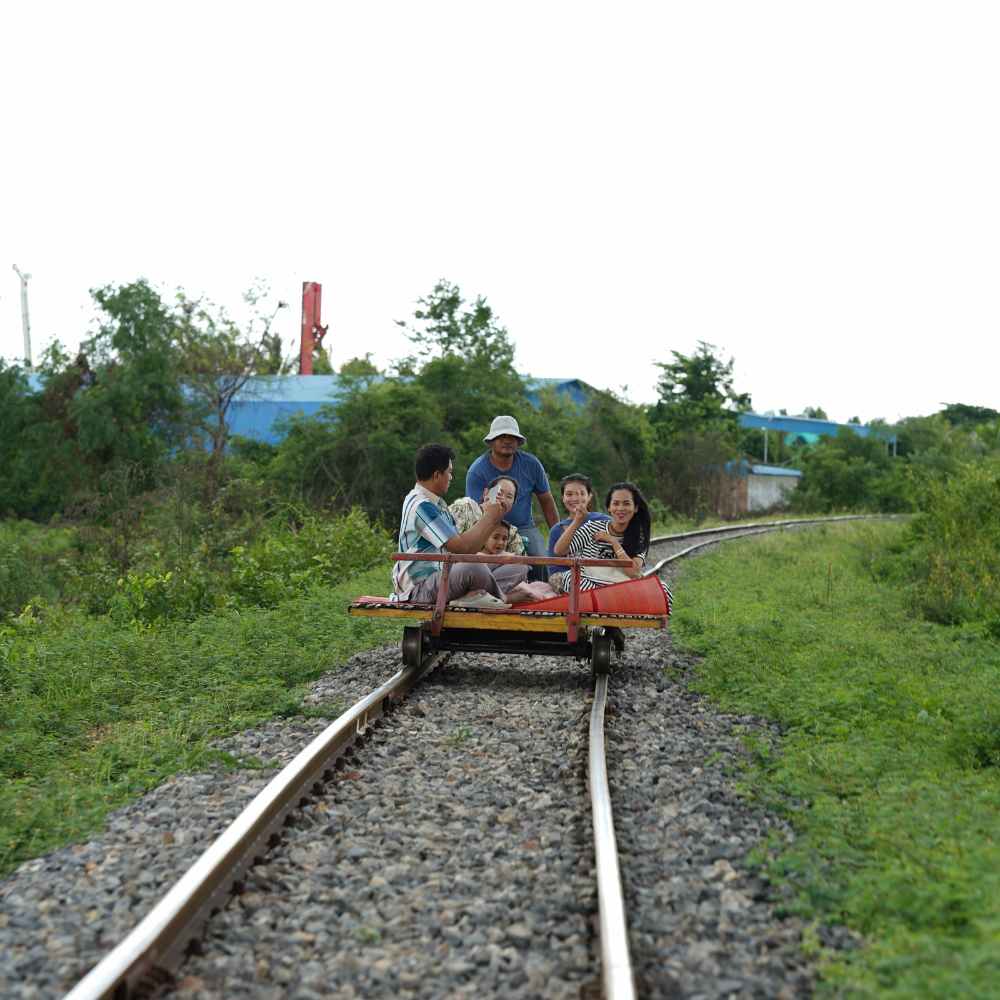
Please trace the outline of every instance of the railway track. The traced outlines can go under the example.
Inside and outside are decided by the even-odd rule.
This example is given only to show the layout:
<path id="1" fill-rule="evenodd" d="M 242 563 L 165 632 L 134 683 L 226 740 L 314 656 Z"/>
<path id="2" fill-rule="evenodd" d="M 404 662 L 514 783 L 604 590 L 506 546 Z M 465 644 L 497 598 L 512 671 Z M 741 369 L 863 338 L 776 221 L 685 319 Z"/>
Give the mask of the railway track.
<path id="1" fill-rule="evenodd" d="M 593 955 L 599 953 L 605 997 L 636 996 L 625 913 L 643 912 L 642 887 L 627 875 L 623 897 L 604 755 L 604 718 L 609 702 L 608 678 L 599 678 L 588 727 L 580 694 L 590 686 L 587 672 L 566 661 L 521 661 L 523 669 L 497 671 L 485 656 L 462 657 L 461 669 L 436 670 L 444 659 L 439 653 L 415 669 L 400 670 L 321 733 L 272 781 L 132 932 L 70 991 L 68 998 L 124 996 L 170 985 L 181 995 L 260 995 L 283 995 L 294 981 L 299 995 L 366 995 L 366 991 L 417 995 L 432 969 L 444 970 L 439 996 L 490 992 L 544 996 L 572 996 L 600 991 Z M 705 545 L 729 538 L 817 522 L 786 521 L 702 531 L 654 539 L 655 571 Z M 241 984 L 214 975 L 213 949 L 244 951 L 249 963 Z M 504 784 L 492 802 L 464 797 L 465 790 L 495 781 L 498 766 L 525 783 Z M 656 964 L 640 946 L 640 995 L 658 995 Z M 544 939 L 555 960 L 546 964 L 523 960 L 525 946 Z M 428 887 L 444 902 L 435 914 L 420 908 Z M 467 872 L 452 867 L 451 837 L 457 836 Z M 551 887 L 544 904 L 528 892 L 533 881 Z M 346 977 L 331 976 L 328 955 L 340 956 Z M 720 879 L 737 880 L 734 869 L 713 860 Z M 360 787 L 365 823 L 356 824 L 354 813 Z M 582 796 L 583 773 L 590 775 L 590 810 Z M 750 899 L 729 885 L 731 906 Z M 396 713 L 404 697 L 423 680 L 405 711 Z M 445 787 L 426 788 L 428 775 L 443 776 Z M 406 928 L 412 917 L 429 933 L 415 935 Z M 479 812 L 483 819 L 476 837 L 466 828 Z M 643 914 L 633 938 L 648 939 Z M 663 673 L 654 656 L 648 680 Z M 259 953 L 280 956 L 261 968 Z M 430 796 L 434 808 L 422 809 L 420 796 Z M 535 718 L 544 699 L 549 718 Z M 611 712 L 628 712 L 611 697 Z M 642 636 L 640 646 L 650 647 L 656 637 Z M 316 828 L 325 831 L 318 854 Z M 257 946 L 262 924 L 267 945 Z M 296 921 L 296 909 L 313 920 Z M 215 912 L 202 945 L 203 927 Z M 326 922 L 336 933 L 318 933 Z M 582 820 L 591 813 L 593 833 Z M 356 832 L 342 839 L 339 827 Z M 792 962 L 784 976 L 798 975 Z M 321 949 L 324 961 L 309 958 Z"/>

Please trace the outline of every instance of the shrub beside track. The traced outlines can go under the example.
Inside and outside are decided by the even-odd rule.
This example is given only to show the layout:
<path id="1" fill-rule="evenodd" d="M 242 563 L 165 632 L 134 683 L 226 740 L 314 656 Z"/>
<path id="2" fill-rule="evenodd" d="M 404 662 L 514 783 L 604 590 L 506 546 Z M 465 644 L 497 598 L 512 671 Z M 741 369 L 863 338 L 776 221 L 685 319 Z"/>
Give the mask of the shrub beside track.
<path id="1" fill-rule="evenodd" d="M 675 641 L 704 658 L 698 670 L 699 687 L 731 711 L 761 715 L 779 722 L 785 733 L 779 746 L 756 745 L 757 763 L 745 782 L 748 792 L 792 821 L 799 835 L 792 847 L 777 846 L 763 861 L 771 875 L 794 888 L 794 910 L 810 920 L 845 924 L 865 937 L 864 949 L 830 956 L 825 976 L 832 990 L 893 997 L 996 995 L 995 929 L 1000 923 L 1000 801 L 996 773 L 1000 762 L 1000 652 L 983 624 L 949 628 L 913 618 L 908 594 L 872 575 L 889 542 L 907 530 L 898 526 L 861 524 L 757 539 L 753 543 L 720 548 L 716 557 L 688 564 L 673 623 Z"/>

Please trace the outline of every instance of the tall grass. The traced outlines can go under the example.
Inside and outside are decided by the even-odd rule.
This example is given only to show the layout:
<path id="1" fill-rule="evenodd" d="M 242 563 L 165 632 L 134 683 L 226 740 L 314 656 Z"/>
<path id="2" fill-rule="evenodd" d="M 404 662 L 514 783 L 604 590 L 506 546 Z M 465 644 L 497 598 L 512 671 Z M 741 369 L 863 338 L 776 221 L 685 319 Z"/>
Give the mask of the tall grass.
<path id="1" fill-rule="evenodd" d="M 844 923 L 864 936 L 866 946 L 855 952 L 825 955 L 824 990 L 833 995 L 893 997 L 979 997 L 1000 995 L 1000 835 L 1000 650 L 982 623 L 950 628 L 915 616 L 910 593 L 872 571 L 885 559 L 886 546 L 902 547 L 907 528 L 887 524 L 838 526 L 732 544 L 684 569 L 673 626 L 680 646 L 703 655 L 698 684 L 729 710 L 766 716 L 780 723 L 785 733 L 778 746 L 756 746 L 756 763 L 744 782 L 748 793 L 784 813 L 799 833 L 793 845 L 777 845 L 761 862 L 794 889 L 792 908 L 809 920 Z"/>
<path id="2" fill-rule="evenodd" d="M 317 585 L 271 609 L 227 609 L 186 622 L 165 622 L 156 627 L 87 616 L 80 607 L 31 609 L 0 629 L 0 874 L 25 859 L 96 830 L 106 813 L 179 770 L 203 766 L 219 757 L 208 749 L 210 741 L 270 717 L 298 712 L 303 686 L 357 650 L 397 639 L 400 630 L 384 622 L 348 617 L 345 607 L 357 593 L 385 592 L 388 582 L 387 564 L 333 587 Z"/>
<path id="3" fill-rule="evenodd" d="M 915 520 L 905 563 L 917 581 L 916 595 L 919 608 L 924 615 L 936 621 L 955 623 L 983 620 L 990 622 L 1000 638 L 1000 463 L 983 463 L 964 466 L 956 476 L 944 482 L 933 482 L 928 487 L 922 512 Z"/>
<path id="4" fill-rule="evenodd" d="M 74 533 L 69 529 L 43 527 L 26 521 L 0 521 L 0 620 L 5 614 L 19 611 L 33 599 L 56 600 L 65 588 L 69 562 L 73 553 Z"/>

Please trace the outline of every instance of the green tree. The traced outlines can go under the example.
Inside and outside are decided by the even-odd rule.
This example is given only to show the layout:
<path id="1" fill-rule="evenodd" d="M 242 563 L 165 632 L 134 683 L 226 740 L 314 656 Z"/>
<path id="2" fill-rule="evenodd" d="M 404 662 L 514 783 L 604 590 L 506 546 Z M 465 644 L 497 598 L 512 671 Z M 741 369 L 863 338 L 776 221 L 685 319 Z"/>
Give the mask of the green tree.
<path id="1" fill-rule="evenodd" d="M 611 483 L 626 480 L 635 482 L 651 494 L 654 489 L 654 475 L 656 451 L 656 435 L 646 407 L 633 404 L 609 391 L 594 391 L 590 395 L 585 407 L 576 423 L 573 441 L 576 463 L 583 469 L 592 471 L 595 484 L 602 495 Z"/>
<path id="2" fill-rule="evenodd" d="M 694 354 L 688 356 L 673 350 L 673 361 L 656 365 L 662 371 L 657 386 L 659 397 L 650 414 L 662 440 L 675 435 L 709 431 L 738 434 L 738 413 L 751 408 L 751 396 L 746 393 L 737 393 L 733 386 L 733 358 L 726 361 L 717 356 L 715 346 L 700 341 Z"/>
<path id="3" fill-rule="evenodd" d="M 750 394 L 736 392 L 733 383 L 734 359 L 722 360 L 713 345 L 700 342 L 692 356 L 673 351 L 673 362 L 659 364 L 661 375 L 658 383 L 659 401 L 650 408 L 649 417 L 656 434 L 656 493 L 668 507 L 689 516 L 701 517 L 712 511 L 723 510 L 726 488 L 725 463 L 739 456 L 744 436 L 739 425 L 739 412 L 751 408 Z"/>
<path id="4" fill-rule="evenodd" d="M 342 376 L 349 377 L 360 377 L 377 376 L 382 375 L 380 371 L 371 359 L 371 353 L 366 351 L 365 356 L 352 358 L 344 362 L 341 366 L 338 373 Z"/>
<path id="5" fill-rule="evenodd" d="M 514 350 L 505 328 L 500 326 L 485 298 L 480 296 L 468 307 L 458 287 L 444 279 L 437 283 L 429 296 L 419 299 L 414 315 L 415 321 L 399 320 L 395 321 L 418 348 L 418 353 L 425 358 L 452 356 L 501 368 L 513 366 Z"/>
<path id="6" fill-rule="evenodd" d="M 462 460 L 462 469 L 456 468 L 456 478 L 475 454 L 483 450 L 482 438 L 493 417 L 499 413 L 524 414 L 530 405 L 523 380 L 514 368 L 514 345 L 482 295 L 468 305 L 457 286 L 443 280 L 437 283 L 428 297 L 420 299 L 412 321 L 397 321 L 418 349 L 418 357 L 402 359 L 396 370 L 409 372 L 437 403 L 441 413 L 445 440 L 457 449 Z"/>
<path id="7" fill-rule="evenodd" d="M 468 465 L 483 449 L 482 438 L 494 415 L 507 412 L 525 416 L 530 409 L 523 381 L 514 369 L 514 346 L 482 296 L 467 305 L 457 286 L 441 280 L 428 297 L 420 299 L 412 321 L 398 321 L 417 348 L 417 355 L 401 359 L 394 366 L 394 376 L 376 380 L 377 370 L 367 355 L 344 364 L 345 391 L 335 408 L 325 408 L 319 419 L 292 421 L 268 472 L 286 489 L 314 503 L 334 503 L 340 507 L 360 506 L 390 523 L 398 516 L 400 499 L 413 484 L 413 457 L 418 447 L 433 440 L 447 443 L 456 450 L 454 493 L 460 492 Z"/>
<path id="8" fill-rule="evenodd" d="M 181 388 L 177 318 L 144 278 L 130 284 L 94 289 L 91 294 L 103 313 L 97 332 L 84 342 L 80 356 L 55 376 L 53 390 L 62 378 L 79 384 L 67 407 L 81 454 L 98 475 L 111 466 L 126 462 L 142 472 L 137 480 L 148 485 L 169 451 L 182 441 L 187 429 L 188 407 Z"/>
<path id="9" fill-rule="evenodd" d="M 246 390 L 251 378 L 266 373 L 273 365 L 274 343 L 270 330 L 277 313 L 287 305 L 279 300 L 269 312 L 261 307 L 263 291 L 254 288 L 243 297 L 254 313 L 245 329 L 240 326 L 223 310 L 208 303 L 188 301 L 181 293 L 178 298 L 179 369 L 192 408 L 195 437 L 203 440 L 208 447 L 207 484 L 211 495 L 217 488 L 225 451 L 229 440 L 229 413 L 236 398 Z"/>
<path id="10" fill-rule="evenodd" d="M 876 434 L 863 437 L 843 427 L 835 437 L 825 437 L 814 447 L 801 456 L 802 480 L 793 497 L 793 503 L 799 510 L 825 512 L 840 510 L 866 510 L 890 512 L 911 509 L 913 490 L 907 479 L 906 465 L 891 456 L 885 439 Z"/>
<path id="11" fill-rule="evenodd" d="M 335 373 L 327 351 L 321 343 L 315 347 L 313 351 L 313 364 L 312 369 L 314 375 L 330 375 Z"/>
<path id="12" fill-rule="evenodd" d="M 981 424 L 995 422 L 1000 419 L 1000 412 L 992 408 L 959 403 L 951 403 L 945 405 L 940 412 L 941 416 L 951 425 L 955 427 L 966 427 L 973 428 Z"/>
<path id="13" fill-rule="evenodd" d="M 0 479 L 0 516 L 47 517 L 59 509 L 77 467 L 71 454 L 59 454 L 60 461 L 53 461 L 54 453 L 65 449 L 66 440 L 58 423 L 47 418 L 42 408 L 40 394 L 31 391 L 26 372 L 17 365 L 9 366 L 0 359 Z"/>
<path id="14" fill-rule="evenodd" d="M 282 338 L 277 333 L 265 333 L 262 339 L 262 347 L 260 363 L 256 372 L 261 375 L 285 375 L 292 374 L 296 366 L 296 361 L 283 357 L 283 347 Z"/>
<path id="15" fill-rule="evenodd" d="M 79 353 L 71 359 L 57 342 L 46 351 L 37 370 L 43 387 L 33 392 L 24 380 L 6 370 L 3 389 L 3 420 L 13 436 L 7 439 L 16 451 L 16 459 L 4 467 L 10 511 L 23 516 L 45 517 L 78 503 L 91 504 L 102 495 L 102 482 L 113 469 L 128 469 L 127 479 L 137 491 L 152 485 L 171 450 L 183 441 L 187 409 L 179 381 L 175 322 L 156 291 L 143 279 L 128 285 L 99 288 L 90 293 L 101 312 L 96 331 L 85 340 Z"/>
<path id="16" fill-rule="evenodd" d="M 287 494 L 316 506 L 332 505 L 345 509 L 358 506 L 391 525 L 398 517 L 400 501 L 413 484 L 415 451 L 424 443 L 444 439 L 441 415 L 435 399 L 418 382 L 389 379 L 373 384 L 360 380 L 350 383 L 335 407 L 323 407 L 317 417 L 297 417 L 286 423 L 285 434 L 268 469 L 268 476 Z"/>

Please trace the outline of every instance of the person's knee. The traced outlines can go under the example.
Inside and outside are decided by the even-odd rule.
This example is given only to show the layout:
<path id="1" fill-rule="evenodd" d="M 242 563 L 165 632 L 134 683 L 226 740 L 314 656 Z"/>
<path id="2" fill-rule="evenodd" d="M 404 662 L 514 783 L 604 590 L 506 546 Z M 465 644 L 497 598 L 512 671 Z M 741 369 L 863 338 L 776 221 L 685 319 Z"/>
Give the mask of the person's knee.
<path id="1" fill-rule="evenodd" d="M 488 589 L 495 582 L 491 571 L 488 565 L 480 563 L 468 564 L 470 584 L 477 589 Z"/>
<path id="2" fill-rule="evenodd" d="M 461 595 L 476 590 L 489 590 L 496 585 L 487 565 L 478 563 L 462 563 L 453 566 L 450 581 L 449 591 L 451 596 Z"/>
<path id="3" fill-rule="evenodd" d="M 502 590 L 506 590 L 526 580 L 528 576 L 528 566 L 521 564 L 502 564 L 493 569 L 494 576 Z"/>

